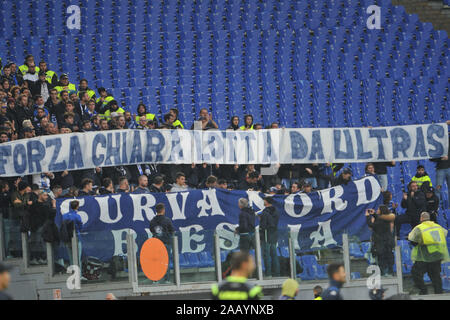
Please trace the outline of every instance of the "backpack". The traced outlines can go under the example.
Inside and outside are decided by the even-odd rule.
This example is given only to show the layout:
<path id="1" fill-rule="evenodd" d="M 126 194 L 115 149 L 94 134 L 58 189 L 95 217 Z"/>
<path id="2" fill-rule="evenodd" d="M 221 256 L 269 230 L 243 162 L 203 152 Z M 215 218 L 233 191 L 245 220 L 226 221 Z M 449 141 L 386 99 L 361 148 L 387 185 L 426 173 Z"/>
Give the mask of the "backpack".
<path id="1" fill-rule="evenodd" d="M 102 270 L 104 266 L 103 262 L 99 259 L 95 257 L 89 256 L 82 263 L 82 275 L 88 280 L 98 280 L 100 279 L 102 274 Z"/>
<path id="2" fill-rule="evenodd" d="M 74 230 L 74 222 L 71 220 L 66 220 L 62 221 L 60 229 L 59 236 L 60 241 L 64 242 L 65 243 L 70 243 L 72 239 Z"/>

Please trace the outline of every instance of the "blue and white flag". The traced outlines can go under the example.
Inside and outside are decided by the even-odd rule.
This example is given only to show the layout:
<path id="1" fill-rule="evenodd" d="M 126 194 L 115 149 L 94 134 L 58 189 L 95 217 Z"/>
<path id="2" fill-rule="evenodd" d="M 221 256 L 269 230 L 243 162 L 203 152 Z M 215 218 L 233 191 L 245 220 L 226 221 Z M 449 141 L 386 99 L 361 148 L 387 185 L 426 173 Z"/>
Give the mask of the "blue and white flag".
<path id="1" fill-rule="evenodd" d="M 374 128 L 324 128 L 280 129 L 237 131 L 210 130 L 206 131 L 190 130 L 121 130 L 78 133 L 43 136 L 0 144 L 0 177 L 18 176 L 50 172 L 147 163 L 186 164 L 197 163 L 220 164 L 251 164 L 328 163 L 401 161 L 436 158 L 446 155 L 448 148 L 447 123 Z"/>
<path id="2" fill-rule="evenodd" d="M 232 250 L 238 248 L 239 236 L 234 234 L 239 216 L 238 199 L 242 197 L 248 198 L 250 205 L 257 211 L 264 208 L 263 194 L 252 191 L 231 191 L 220 189 L 208 189 L 174 193 L 120 194 L 97 196 L 90 196 L 78 198 L 80 202 L 79 214 L 83 222 L 81 238 L 84 255 L 97 257 L 106 261 L 113 256 L 126 253 L 126 235 L 128 231 L 133 233 L 139 246 L 152 235 L 149 229 L 150 220 L 155 216 L 155 207 L 157 203 L 164 203 L 166 208 L 166 216 L 171 219 L 178 233 L 180 252 L 200 252 L 212 249 L 214 231 L 220 235 L 220 247 L 224 250 Z M 342 244 L 342 235 L 345 231 L 351 236 L 356 235 L 362 240 L 369 240 L 370 232 L 366 224 L 365 210 L 369 208 L 377 208 L 382 202 L 381 188 L 376 178 L 371 175 L 347 184 L 307 194 L 274 195 L 274 206 L 280 211 L 279 230 L 280 243 L 286 240 L 289 231 L 293 234 L 296 249 L 308 251 Z M 57 209 L 56 224 L 60 224 L 62 215 L 69 211 L 69 204 L 74 199 L 57 199 Z M 255 215 L 255 221 L 259 220 Z"/>

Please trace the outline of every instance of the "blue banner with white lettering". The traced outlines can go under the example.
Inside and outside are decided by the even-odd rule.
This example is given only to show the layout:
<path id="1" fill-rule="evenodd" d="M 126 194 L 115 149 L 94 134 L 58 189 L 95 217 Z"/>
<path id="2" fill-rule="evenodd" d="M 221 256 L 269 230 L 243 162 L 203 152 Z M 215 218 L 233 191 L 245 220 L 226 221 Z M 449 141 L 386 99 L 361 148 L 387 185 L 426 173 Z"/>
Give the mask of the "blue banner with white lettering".
<path id="1" fill-rule="evenodd" d="M 197 130 L 119 130 L 52 135 L 14 141 L 0 144 L 0 177 L 18 176 L 42 173 L 145 163 L 189 164 L 194 163 L 223 164 L 262 164 L 350 162 L 402 161 L 435 158 L 447 155 L 448 145 L 448 125 L 443 123 L 388 127 L 370 128 L 310 128 L 224 131 L 216 130 L 201 131 Z"/>
<path id="2" fill-rule="evenodd" d="M 180 252 L 201 252 L 207 250 L 212 251 L 214 231 L 220 235 L 220 247 L 225 250 L 232 250 L 238 248 L 239 238 L 234 232 L 238 224 L 239 213 L 238 202 L 239 198 L 247 198 L 250 204 L 257 212 L 264 209 L 263 194 L 251 191 L 231 191 L 220 189 L 207 189 L 173 193 L 118 194 L 101 196 L 90 196 L 78 198 L 80 202 L 79 214 L 83 222 L 82 232 L 80 236 L 84 256 L 93 256 L 108 261 L 112 256 L 126 254 L 126 233 L 134 233 L 138 247 L 152 235 L 149 229 L 150 220 L 155 216 L 155 204 L 164 202 L 166 209 L 166 216 L 172 220 L 178 235 Z M 287 244 L 288 231 L 293 235 L 296 249 L 307 251 L 341 244 L 343 232 L 357 236 L 362 240 L 368 240 L 370 235 L 365 218 L 365 210 L 369 208 L 377 208 L 382 202 L 381 188 L 375 176 L 368 176 L 343 185 L 306 194 L 274 195 L 274 206 L 280 211 L 279 230 L 279 245 Z M 69 204 L 74 199 L 58 199 L 56 223 L 60 225 L 61 217 L 69 211 Z"/>

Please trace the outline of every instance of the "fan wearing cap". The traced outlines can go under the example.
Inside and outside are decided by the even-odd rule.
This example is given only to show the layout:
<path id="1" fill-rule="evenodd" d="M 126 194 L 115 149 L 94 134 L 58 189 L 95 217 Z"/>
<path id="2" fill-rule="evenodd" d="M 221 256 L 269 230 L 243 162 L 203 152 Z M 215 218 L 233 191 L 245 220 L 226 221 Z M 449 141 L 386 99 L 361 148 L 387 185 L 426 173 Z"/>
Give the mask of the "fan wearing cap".
<path id="1" fill-rule="evenodd" d="M 337 178 L 332 181 L 332 184 L 333 186 L 344 185 L 348 184 L 351 181 L 352 177 L 352 172 L 350 168 L 344 168 L 342 171 L 342 172 Z"/>
<path id="2" fill-rule="evenodd" d="M 55 88 L 58 92 L 59 93 L 64 90 L 70 92 L 77 92 L 76 87 L 74 84 L 69 82 L 69 79 L 67 74 L 64 73 L 60 75 L 59 82 L 57 86 Z"/>
<path id="3" fill-rule="evenodd" d="M 107 109 L 104 113 L 104 116 L 108 121 L 111 120 L 113 112 L 114 113 L 118 114 L 116 115 L 122 114 L 122 116 L 125 112 L 125 110 L 123 108 L 119 107 L 118 102 L 115 100 L 113 100 L 108 103 L 108 105 Z"/>
<path id="4" fill-rule="evenodd" d="M 0 300 L 13 300 L 13 298 L 4 291 L 9 287 L 10 279 L 10 275 L 9 271 L 13 268 L 10 266 L 6 265 L 2 263 L 0 263 Z"/>
<path id="5" fill-rule="evenodd" d="M 273 206 L 274 202 L 274 198 L 271 196 L 267 196 L 263 199 L 265 208 L 263 210 L 258 216 L 260 220 L 259 229 L 262 253 L 265 267 L 265 277 L 278 277 L 280 274 L 280 265 L 277 251 L 279 214 L 278 210 Z"/>
<path id="6" fill-rule="evenodd" d="M 27 126 L 22 129 L 23 137 L 25 139 L 33 138 L 35 135 L 33 128 L 29 126 Z"/>
<path id="7" fill-rule="evenodd" d="M 312 185 L 310 181 L 304 180 L 302 183 L 302 193 L 307 193 L 307 194 L 312 192 Z"/>

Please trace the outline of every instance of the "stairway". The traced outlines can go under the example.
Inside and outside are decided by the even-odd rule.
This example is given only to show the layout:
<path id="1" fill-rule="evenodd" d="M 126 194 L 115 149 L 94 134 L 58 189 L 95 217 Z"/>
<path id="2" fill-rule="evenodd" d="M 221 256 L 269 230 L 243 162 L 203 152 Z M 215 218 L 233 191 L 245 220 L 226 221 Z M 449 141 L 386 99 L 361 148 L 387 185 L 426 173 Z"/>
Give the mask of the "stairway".
<path id="1" fill-rule="evenodd" d="M 410 14 L 417 14 L 421 22 L 431 22 L 435 30 L 445 30 L 449 36 L 450 34 L 450 9 L 444 9 L 442 0 L 438 1 L 416 0 L 392 0 L 392 5 L 399 5 L 404 6 L 407 13 Z"/>

